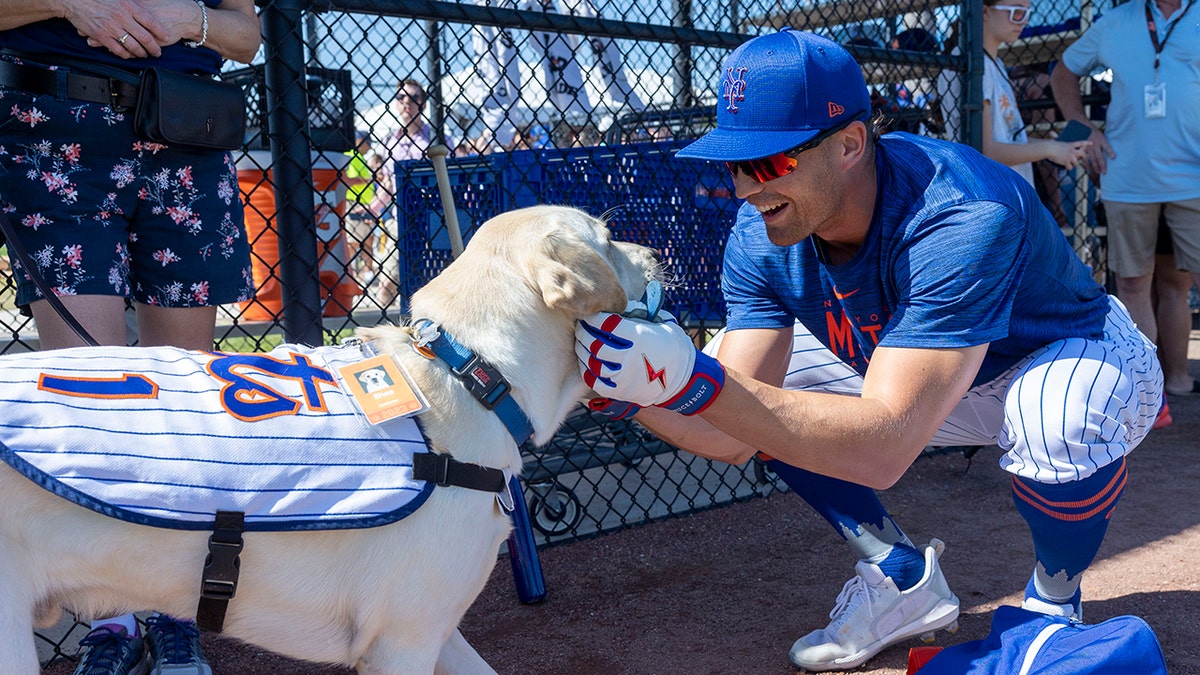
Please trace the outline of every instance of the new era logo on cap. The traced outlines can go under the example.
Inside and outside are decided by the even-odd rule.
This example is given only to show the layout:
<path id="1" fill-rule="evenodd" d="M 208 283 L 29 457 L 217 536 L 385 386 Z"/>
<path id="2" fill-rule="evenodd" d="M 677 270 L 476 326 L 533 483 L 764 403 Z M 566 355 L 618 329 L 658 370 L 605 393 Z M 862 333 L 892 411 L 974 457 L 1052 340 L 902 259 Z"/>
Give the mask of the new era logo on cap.
<path id="1" fill-rule="evenodd" d="M 846 112 L 844 106 L 838 104 L 831 101 L 828 103 L 828 107 L 829 117 L 833 118 Z"/>

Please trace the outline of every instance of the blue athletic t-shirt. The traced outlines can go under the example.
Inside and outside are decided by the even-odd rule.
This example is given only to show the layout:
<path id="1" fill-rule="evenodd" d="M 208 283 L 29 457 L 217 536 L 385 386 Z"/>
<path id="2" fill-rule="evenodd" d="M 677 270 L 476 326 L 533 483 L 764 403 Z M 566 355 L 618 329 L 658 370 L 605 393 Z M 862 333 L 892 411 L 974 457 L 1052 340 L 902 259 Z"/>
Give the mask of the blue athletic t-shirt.
<path id="1" fill-rule="evenodd" d="M 986 382 L 1043 345 L 1068 337 L 1100 338 L 1108 305 L 1105 291 L 1074 253 L 1049 212 L 1042 206 L 1032 185 L 1010 169 L 988 159 L 967 146 L 897 132 L 880 138 L 876 153 L 877 202 L 866 240 L 854 258 L 840 266 L 826 263 L 812 237 L 785 248 L 770 243 L 761 216 L 747 203 L 740 209 L 725 252 L 722 285 L 728 309 L 727 329 L 790 327 L 797 318 L 844 362 L 864 374 L 875 347 L 958 348 L 991 343 L 974 383 Z"/>
<path id="2" fill-rule="evenodd" d="M 161 58 L 122 59 L 102 47 L 89 47 L 86 37 L 80 36 L 74 26 L 64 18 L 37 22 L 0 32 L 0 47 L 12 49 L 32 57 L 41 54 L 79 59 L 132 70 L 154 67 L 187 73 L 212 75 L 218 73 L 223 63 L 219 53 L 207 47 L 192 48 L 180 43 L 163 47 Z M 209 8 L 216 8 L 221 4 L 221 0 L 203 0 Z"/>

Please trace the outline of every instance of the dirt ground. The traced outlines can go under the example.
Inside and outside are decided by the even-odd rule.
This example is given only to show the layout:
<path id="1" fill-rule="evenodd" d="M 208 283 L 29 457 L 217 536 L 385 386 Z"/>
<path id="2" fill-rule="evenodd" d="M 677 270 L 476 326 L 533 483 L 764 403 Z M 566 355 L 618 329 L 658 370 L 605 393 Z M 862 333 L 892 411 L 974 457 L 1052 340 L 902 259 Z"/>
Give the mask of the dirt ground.
<path id="1" fill-rule="evenodd" d="M 782 494 L 541 551 L 548 595 L 540 605 L 519 604 L 507 559 L 502 559 L 461 626 L 466 637 L 500 674 L 526 675 L 578 673 L 687 674 L 796 673 L 786 655 L 797 637 L 825 623 L 837 592 L 853 572 L 854 559 L 833 532 L 794 495 Z M 1195 496 L 1200 483 L 1200 396 L 1170 398 L 1174 426 L 1153 432 L 1129 458 L 1129 483 L 1097 561 L 1084 579 L 1084 617 L 1092 623 L 1125 613 L 1142 616 L 1159 635 L 1172 675 L 1200 674 L 1200 568 L 1193 562 L 1200 547 L 1200 506 Z M 1033 564 L 1030 537 L 1010 498 L 1008 477 L 995 465 L 1000 450 L 988 447 L 969 460 L 958 454 L 922 458 L 883 499 L 915 542 L 939 536 L 948 545 L 941 566 L 963 606 L 957 634 L 939 633 L 937 644 L 950 645 L 985 636 L 995 606 L 1018 603 Z M 226 639 L 204 636 L 215 675 L 348 675 L 349 670 L 296 663 Z M 904 674 L 908 648 L 920 644 L 917 640 L 891 647 L 854 673 Z M 64 675 L 71 669 L 61 665 L 46 672 Z"/>
<path id="2" fill-rule="evenodd" d="M 463 624 L 464 634 L 500 673 L 544 674 L 573 673 L 793 673 L 786 652 L 797 637 L 824 624 L 842 583 L 852 574 L 853 560 L 830 529 L 793 495 L 785 494 L 543 552 L 549 597 L 539 606 L 518 605 L 509 569 L 499 567 Z M 1194 455 L 1200 448 L 1200 396 L 1170 403 L 1176 424 L 1155 432 L 1131 455 L 1128 487 L 1098 559 L 1084 580 L 1084 616 L 1090 623 L 1126 613 L 1143 616 L 1157 633 L 1173 675 L 1200 674 L 1200 572 L 1192 561 L 1200 547 L 1200 513 L 1195 496 L 1200 474 Z M 994 465 L 999 449 L 982 450 L 969 464 L 961 455 L 921 459 L 883 499 L 914 541 L 936 536 L 948 543 L 942 569 L 963 605 L 958 633 L 938 633 L 937 645 L 949 645 L 985 636 L 994 607 L 1017 602 L 1033 567 L 1029 532 L 1012 505 L 1007 477 Z M 916 640 L 886 650 L 855 673 L 904 674 L 909 647 L 921 644 Z"/>

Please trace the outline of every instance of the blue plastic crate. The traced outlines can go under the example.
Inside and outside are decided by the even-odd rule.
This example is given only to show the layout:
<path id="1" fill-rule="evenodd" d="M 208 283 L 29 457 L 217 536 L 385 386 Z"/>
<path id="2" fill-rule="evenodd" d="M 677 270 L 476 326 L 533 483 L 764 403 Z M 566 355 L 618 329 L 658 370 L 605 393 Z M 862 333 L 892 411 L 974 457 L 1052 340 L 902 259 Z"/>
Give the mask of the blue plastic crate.
<path id="1" fill-rule="evenodd" d="M 665 306 L 687 324 L 722 324 L 725 310 L 719 284 L 723 248 L 738 208 L 728 172 L 718 163 L 674 158 L 684 142 L 672 141 L 608 147 L 533 150 L 494 155 L 474 160 L 449 163 L 448 167 L 465 242 L 478 224 L 501 212 L 537 204 L 570 205 L 598 217 L 611 211 L 608 220 L 616 238 L 658 249 L 673 283 Z M 446 267 L 451 258 L 438 189 L 432 168 L 426 161 L 401 163 L 397 169 L 403 183 L 401 194 L 401 290 L 404 298 Z"/>
<path id="2" fill-rule="evenodd" d="M 667 299 L 667 308 L 688 323 L 718 324 L 724 320 L 724 308 L 719 281 L 722 252 L 738 206 L 732 196 L 732 182 L 726 170 L 718 163 L 674 158 L 674 154 L 685 143 L 676 141 L 605 147 L 541 150 L 512 153 L 502 168 L 503 191 L 511 200 L 512 208 L 539 203 L 572 205 L 596 216 L 612 211 L 607 219 L 617 239 L 653 247 L 660 252 L 675 283 Z"/>
<path id="3" fill-rule="evenodd" d="M 435 174 L 431 164 L 423 160 L 397 163 L 396 174 L 400 187 L 397 202 L 403 206 L 397 210 L 398 231 L 399 283 L 401 299 L 406 303 L 409 296 L 448 266 L 453 259 L 449 234 Z M 455 200 L 459 226 L 464 243 L 468 242 L 479 224 L 508 209 L 506 196 L 502 194 L 494 162 L 487 158 L 459 162 L 450 158 L 447 166 L 451 189 Z"/>
<path id="4" fill-rule="evenodd" d="M 614 162 L 612 153 L 598 148 L 548 149 L 511 153 L 501 164 L 505 193 L 510 199 L 511 208 L 516 208 L 538 204 L 548 204 L 573 206 L 598 216 L 611 206 L 615 197 L 611 172 Z"/>

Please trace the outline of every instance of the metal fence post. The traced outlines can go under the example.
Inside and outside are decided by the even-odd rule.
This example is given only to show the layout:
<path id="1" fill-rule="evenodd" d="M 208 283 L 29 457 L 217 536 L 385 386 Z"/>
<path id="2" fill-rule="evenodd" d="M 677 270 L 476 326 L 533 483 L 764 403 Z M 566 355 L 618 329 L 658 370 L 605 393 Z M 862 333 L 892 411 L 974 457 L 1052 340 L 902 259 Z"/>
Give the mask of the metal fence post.
<path id="1" fill-rule="evenodd" d="M 266 53 L 265 76 L 276 215 L 275 224 L 278 236 L 284 335 L 289 341 L 313 345 L 323 344 L 322 307 L 319 287 L 317 245 L 313 207 L 314 183 L 306 123 L 308 116 L 305 83 L 305 57 L 302 16 L 306 3 L 302 0 L 274 0 L 263 7 L 261 15 Z"/>
<path id="2" fill-rule="evenodd" d="M 967 60 L 967 69 L 963 74 L 963 91 L 965 95 L 962 104 L 962 123 L 966 136 L 962 140 L 976 149 L 982 151 L 983 100 L 982 81 L 984 68 L 982 5 L 972 2 L 963 2 L 960 17 L 960 26 L 963 33 L 963 54 Z"/>
<path id="3" fill-rule="evenodd" d="M 692 69 L 693 63 L 690 45 L 681 43 L 676 46 L 677 52 L 674 59 L 673 70 L 676 79 L 674 97 L 675 105 L 681 108 L 689 108 L 695 104 L 692 87 Z M 691 0 L 674 0 L 675 15 L 672 20 L 673 25 L 681 28 L 690 29 L 694 27 L 692 16 L 692 5 Z"/>
<path id="4" fill-rule="evenodd" d="M 425 21 L 425 29 L 427 41 L 426 64 L 429 75 L 428 93 L 431 104 L 431 126 L 438 142 L 448 145 L 454 150 L 445 133 L 445 124 L 443 98 L 440 86 L 443 74 L 442 59 L 440 44 L 441 27 L 438 21 Z"/>

